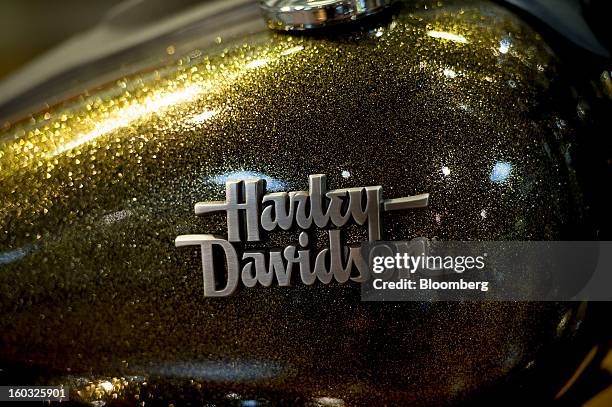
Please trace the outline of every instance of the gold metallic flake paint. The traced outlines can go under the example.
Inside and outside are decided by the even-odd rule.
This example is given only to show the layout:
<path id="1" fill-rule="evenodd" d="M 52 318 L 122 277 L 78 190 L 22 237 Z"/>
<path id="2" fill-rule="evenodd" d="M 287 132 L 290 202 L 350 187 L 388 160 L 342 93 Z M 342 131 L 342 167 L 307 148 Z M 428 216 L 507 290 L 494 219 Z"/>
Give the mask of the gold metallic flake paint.
<path id="1" fill-rule="evenodd" d="M 192 215 L 195 202 L 224 199 L 225 180 L 252 176 L 266 179 L 269 192 L 307 189 L 308 174 L 327 174 L 329 188 L 381 184 L 390 197 L 429 192 L 428 209 L 383 215 L 383 237 L 387 240 L 423 236 L 452 240 L 527 240 L 578 239 L 581 199 L 567 151 L 576 138 L 570 122 L 551 93 L 556 84 L 557 61 L 537 33 L 498 5 L 480 2 L 411 5 L 361 31 L 322 33 L 311 37 L 259 32 L 223 41 L 166 65 L 128 76 L 2 128 L 0 138 L 0 362 L 45 384 L 62 383 L 73 387 L 72 399 L 82 401 L 177 403 L 180 394 L 222 403 L 251 399 L 332 405 L 383 404 L 436 405 L 461 401 L 495 388 L 509 375 L 520 376 L 538 368 L 540 350 L 564 339 L 579 323 L 585 308 L 530 303 L 360 303 L 357 285 L 254 287 L 223 299 L 204 298 L 199 250 L 174 247 L 175 236 L 196 233 L 227 234 L 224 215 L 201 217 Z M 273 232 L 261 248 L 282 247 L 297 242 L 298 232 Z M 362 227 L 348 228 L 344 240 L 354 244 L 367 238 Z M 323 230 L 313 241 L 326 244 Z M 558 371 L 560 389 L 565 371 Z"/>

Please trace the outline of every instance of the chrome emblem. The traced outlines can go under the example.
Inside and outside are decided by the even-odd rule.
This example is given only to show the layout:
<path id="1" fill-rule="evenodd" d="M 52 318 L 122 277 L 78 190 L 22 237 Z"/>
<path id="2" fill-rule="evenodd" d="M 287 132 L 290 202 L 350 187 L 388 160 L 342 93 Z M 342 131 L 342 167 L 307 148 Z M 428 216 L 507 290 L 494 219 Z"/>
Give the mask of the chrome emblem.
<path id="1" fill-rule="evenodd" d="M 381 240 L 381 212 L 427 207 L 429 194 L 383 200 L 381 186 L 374 186 L 327 190 L 325 174 L 309 175 L 309 191 L 265 193 L 265 180 L 243 180 L 226 182 L 226 201 L 202 202 L 195 205 L 195 215 L 226 211 L 228 239 L 206 234 L 180 235 L 175 240 L 176 246 L 200 246 L 201 252 L 205 296 L 216 297 L 227 296 L 235 292 L 241 279 L 244 286 L 253 287 L 258 284 L 268 287 L 276 280 L 279 286 L 290 286 L 295 264 L 302 283 L 310 285 L 318 281 L 327 285 L 334 279 L 340 284 L 348 281 L 363 282 L 369 275 L 367 264 L 362 257 L 359 246 L 347 247 L 341 243 L 340 229 L 352 222 L 358 225 L 367 226 L 369 241 Z M 266 253 L 260 250 L 244 250 L 241 255 L 237 243 L 261 242 L 262 231 L 289 230 L 297 227 L 300 231 L 298 245 L 289 245 L 282 250 L 272 249 Z M 315 228 L 328 229 L 329 246 L 314 256 L 309 248 L 309 236 L 307 231 Z M 225 273 L 217 272 L 213 254 L 214 249 L 221 250 L 225 256 L 226 274 L 225 282 L 220 279 Z"/>

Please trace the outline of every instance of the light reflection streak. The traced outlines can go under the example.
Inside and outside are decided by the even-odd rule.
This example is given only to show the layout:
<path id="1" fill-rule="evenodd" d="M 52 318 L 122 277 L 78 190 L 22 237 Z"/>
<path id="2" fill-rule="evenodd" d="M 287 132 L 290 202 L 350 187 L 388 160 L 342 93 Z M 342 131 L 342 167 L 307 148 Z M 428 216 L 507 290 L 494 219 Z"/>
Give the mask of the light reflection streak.
<path id="1" fill-rule="evenodd" d="M 465 44 L 469 42 L 467 40 L 464 36 L 452 33 L 441 31 L 428 31 L 427 33 L 430 37 L 448 40 L 451 41 Z"/>
<path id="2" fill-rule="evenodd" d="M 225 173 L 210 177 L 208 180 L 218 185 L 225 186 L 226 182 L 230 181 L 251 180 L 258 180 L 262 179 L 266 181 L 266 190 L 274 192 L 283 191 L 289 188 L 286 182 L 276 179 L 262 173 L 253 171 L 238 170 Z"/>
<path id="3" fill-rule="evenodd" d="M 446 67 L 443 71 L 443 73 L 446 77 L 450 78 L 454 78 L 458 75 L 457 74 L 454 70 L 447 68 Z"/>
<path id="4" fill-rule="evenodd" d="M 504 161 L 499 161 L 495 163 L 493 168 L 490 174 L 490 181 L 497 183 L 501 183 L 507 180 L 511 173 L 512 169 L 512 164 L 508 162 Z"/>
<path id="5" fill-rule="evenodd" d="M 220 113 L 220 109 L 215 109 L 211 110 L 205 111 L 199 114 L 193 115 L 189 120 L 191 123 L 196 124 L 201 124 L 214 117 Z"/>
<path id="6" fill-rule="evenodd" d="M 36 245 L 28 245 L 23 247 L 3 252 L 0 252 L 0 265 L 4 265 L 12 263 L 23 258 L 36 249 Z"/>
<path id="7" fill-rule="evenodd" d="M 329 407 L 334 406 L 338 407 L 346 405 L 345 404 L 344 400 L 338 398 L 328 397 L 319 397 L 314 400 L 318 406 L 322 406 Z"/>
<path id="8" fill-rule="evenodd" d="M 303 50 L 304 48 L 304 47 L 300 45 L 288 49 L 281 52 L 280 55 L 286 56 Z"/>
<path id="9" fill-rule="evenodd" d="M 248 69 L 252 69 L 260 67 L 265 65 L 270 62 L 270 59 L 268 58 L 260 58 L 262 59 L 257 59 L 250 62 L 245 65 L 245 68 Z"/>
<path id="10" fill-rule="evenodd" d="M 158 91 L 143 102 L 133 104 L 116 112 L 112 117 L 106 120 L 89 132 L 80 135 L 71 141 L 61 145 L 46 156 L 53 157 L 80 146 L 101 136 L 128 125 L 137 120 L 152 113 L 159 112 L 168 107 L 185 102 L 192 99 L 201 94 L 214 88 L 215 83 L 212 81 L 202 83 L 192 84 L 179 91 L 169 93 L 162 91 Z"/>
<path id="11" fill-rule="evenodd" d="M 99 384 L 101 388 L 107 392 L 107 393 L 111 393 L 114 389 L 114 388 L 113 384 L 108 381 L 104 381 Z"/>
<path id="12" fill-rule="evenodd" d="M 159 90 L 148 97 L 140 103 L 135 103 L 118 110 L 91 130 L 78 135 L 70 141 L 63 143 L 53 150 L 44 155 L 48 158 L 59 155 L 121 128 L 126 127 L 136 121 L 153 113 L 158 113 L 169 107 L 192 100 L 205 93 L 217 90 L 225 83 L 234 81 L 251 69 L 265 65 L 272 61 L 272 58 L 261 58 L 247 63 L 235 72 L 225 74 L 222 79 L 214 79 L 190 84 L 179 90 L 175 91 Z M 296 46 L 280 52 L 278 56 L 287 56 L 303 50 L 304 46 Z M 211 109 L 200 117 L 194 116 L 194 120 L 206 120 L 214 116 L 213 112 L 219 113 Z"/>
<path id="13" fill-rule="evenodd" d="M 128 217 L 132 214 L 132 211 L 128 210 L 120 210 L 109 214 L 102 217 L 102 223 L 106 225 L 108 225 L 124 219 Z"/>
<path id="14" fill-rule="evenodd" d="M 180 362 L 162 363 L 152 366 L 148 369 L 151 373 L 166 376 L 199 380 L 225 381 L 238 382 L 258 380 L 269 380 L 277 377 L 283 373 L 282 366 L 276 363 L 261 361 L 249 361 L 233 362 L 229 363 L 209 361 L 201 362 L 193 362 Z"/>
<path id="15" fill-rule="evenodd" d="M 498 50 L 501 54 L 504 54 L 508 53 L 509 50 L 511 45 L 511 42 L 509 38 L 503 38 L 500 42 Z"/>

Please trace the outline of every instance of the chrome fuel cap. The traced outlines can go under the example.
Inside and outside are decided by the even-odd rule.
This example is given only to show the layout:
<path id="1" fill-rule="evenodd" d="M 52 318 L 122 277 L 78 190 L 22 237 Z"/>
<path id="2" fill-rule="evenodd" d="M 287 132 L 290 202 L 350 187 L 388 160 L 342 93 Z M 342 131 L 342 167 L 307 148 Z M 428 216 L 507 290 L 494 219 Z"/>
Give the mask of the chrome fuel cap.
<path id="1" fill-rule="evenodd" d="M 261 0 L 260 5 L 270 28 L 287 31 L 298 30 L 306 30 L 354 20 L 372 14 L 378 13 L 391 4 L 395 0 Z"/>

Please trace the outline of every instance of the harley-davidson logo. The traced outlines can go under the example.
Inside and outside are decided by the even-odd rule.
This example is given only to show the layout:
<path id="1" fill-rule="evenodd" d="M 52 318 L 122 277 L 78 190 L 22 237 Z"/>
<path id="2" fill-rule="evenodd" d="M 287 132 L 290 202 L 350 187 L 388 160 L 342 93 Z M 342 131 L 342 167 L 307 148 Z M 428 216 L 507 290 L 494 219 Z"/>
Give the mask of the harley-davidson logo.
<path id="1" fill-rule="evenodd" d="M 309 175 L 309 191 L 281 192 L 265 194 L 265 180 L 250 180 L 228 181 L 226 185 L 226 201 L 196 203 L 195 208 L 196 215 L 226 211 L 228 235 L 227 239 L 205 234 L 184 235 L 176 237 L 175 246 L 201 246 L 201 252 L 205 296 L 228 296 L 237 289 L 240 279 L 246 287 L 253 287 L 258 283 L 266 287 L 271 285 L 275 276 L 279 286 L 287 286 L 291 283 L 294 266 L 298 264 L 300 280 L 309 286 L 318 280 L 326 285 L 334 279 L 340 284 L 350 280 L 363 283 L 369 276 L 368 266 L 361 255 L 359 247 L 344 247 L 341 241 L 340 229 L 352 222 L 362 226 L 367 225 L 369 241 L 381 240 L 381 212 L 424 207 L 428 205 L 429 194 L 383 200 L 381 186 L 358 187 L 326 191 L 326 175 Z M 237 243 L 261 241 L 261 231 L 271 232 L 277 229 L 289 230 L 297 226 L 301 231 L 298 241 L 299 246 L 291 245 L 281 250 L 272 249 L 267 253 L 256 250 L 244 250 L 241 257 Z M 328 229 L 329 247 L 322 250 L 315 257 L 308 248 L 309 238 L 307 231 L 315 227 Z M 226 275 L 225 281 L 221 281 L 225 274 L 217 273 L 213 251 L 222 250 L 225 257 Z M 310 266 L 314 257 L 314 268 Z"/>

